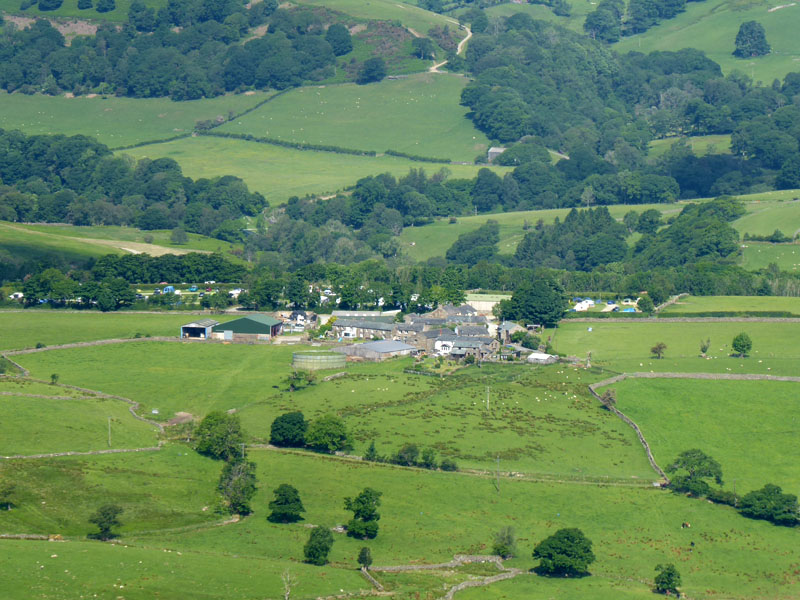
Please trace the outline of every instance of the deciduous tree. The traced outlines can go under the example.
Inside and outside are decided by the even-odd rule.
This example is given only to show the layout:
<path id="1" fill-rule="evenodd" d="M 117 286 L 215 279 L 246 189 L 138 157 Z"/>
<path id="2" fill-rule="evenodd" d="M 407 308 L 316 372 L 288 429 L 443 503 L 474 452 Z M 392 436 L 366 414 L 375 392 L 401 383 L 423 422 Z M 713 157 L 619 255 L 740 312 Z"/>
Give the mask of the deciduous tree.
<path id="1" fill-rule="evenodd" d="M 322 452 L 334 452 L 350 449 L 351 445 L 344 421 L 340 418 L 334 415 L 324 415 L 310 423 L 305 438 L 306 446 L 312 449 Z"/>
<path id="2" fill-rule="evenodd" d="M 654 579 L 655 591 L 664 594 L 674 594 L 679 597 L 680 595 L 678 588 L 681 584 L 681 577 L 674 564 L 669 564 L 660 564 L 655 567 L 656 575 Z"/>
<path id="3" fill-rule="evenodd" d="M 113 504 L 107 504 L 98 508 L 96 512 L 89 517 L 88 521 L 98 527 L 99 531 L 96 533 L 91 533 L 88 537 L 105 541 L 116 537 L 116 534 L 112 532 L 112 528 L 122 525 L 118 518 L 124 511 L 123 507 Z"/>
<path id="4" fill-rule="evenodd" d="M 281 484 L 274 491 L 274 499 L 268 505 L 271 511 L 272 511 L 268 518 L 271 522 L 288 523 L 295 522 L 302 519 L 301 513 L 305 511 L 298 490 L 289 484 Z"/>
<path id="5" fill-rule="evenodd" d="M 308 563 L 319 566 L 327 564 L 327 558 L 334 542 L 333 536 L 330 530 L 325 527 L 319 526 L 312 529 L 307 542 L 304 547 L 304 560 Z"/>
<path id="6" fill-rule="evenodd" d="M 736 356 L 742 357 L 746 357 L 752 348 L 752 341 L 748 334 L 743 332 L 736 335 L 733 339 L 732 344 L 732 348 Z"/>
<path id="7" fill-rule="evenodd" d="M 220 411 L 213 411 L 204 418 L 194 432 L 194 436 L 196 441 L 195 448 L 198 453 L 214 458 L 228 461 L 242 457 L 242 450 L 241 445 L 245 442 L 239 418 L 236 414 L 230 414 Z"/>
<path id="8" fill-rule="evenodd" d="M 585 574 L 590 563 L 595 562 L 595 556 L 592 551 L 592 542 L 583 533 L 580 529 L 574 528 L 560 529 L 554 534 L 543 540 L 536 546 L 533 552 L 533 557 L 540 560 L 538 570 L 547 575 L 562 576 L 571 576 Z"/>

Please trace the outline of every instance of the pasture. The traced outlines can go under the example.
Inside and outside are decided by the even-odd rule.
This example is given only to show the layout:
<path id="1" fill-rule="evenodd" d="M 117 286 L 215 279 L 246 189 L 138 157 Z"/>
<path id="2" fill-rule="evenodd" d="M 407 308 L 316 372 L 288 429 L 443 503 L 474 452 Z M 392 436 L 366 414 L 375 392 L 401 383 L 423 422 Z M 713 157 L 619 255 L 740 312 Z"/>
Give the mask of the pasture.
<path id="1" fill-rule="evenodd" d="M 780 269 L 786 271 L 797 271 L 800 267 L 800 245 L 796 244 L 775 244 L 751 242 L 749 241 L 742 244 L 742 257 L 740 263 L 743 268 L 750 270 L 756 270 L 768 267 L 771 264 L 777 264 Z"/>
<path id="2" fill-rule="evenodd" d="M 212 98 L 180 102 L 174 102 L 168 98 L 131 98 L 104 96 L 68 98 L 61 96 L 10 94 L 2 92 L 0 98 L 3 109 L 0 113 L 0 129 L 18 129 L 29 135 L 42 134 L 88 135 L 113 148 L 144 142 L 159 140 L 193 132 L 196 121 L 204 120 L 227 119 L 252 107 L 269 97 L 274 92 L 257 92 L 251 95 L 228 95 Z"/>
<path id="3" fill-rule="evenodd" d="M 640 426 L 660 466 L 665 467 L 681 452 L 693 448 L 699 448 L 716 459 L 722 466 L 725 488 L 731 490 L 735 480 L 737 493 L 742 494 L 773 482 L 791 493 L 800 492 L 800 449 L 796 443 L 800 429 L 800 404 L 797 399 L 800 383 L 767 381 L 720 381 L 660 379 L 628 379 L 609 386 L 617 391 L 617 407 Z"/>
<path id="4" fill-rule="evenodd" d="M 488 149 L 489 141 L 465 116 L 468 109 L 459 105 L 461 91 L 467 83 L 466 79 L 458 75 L 424 73 L 401 79 L 387 80 L 366 86 L 352 84 L 301 87 L 281 96 L 250 113 L 223 125 L 220 131 L 322 145 L 335 145 L 347 148 L 380 152 L 389 149 L 415 155 L 471 162 Z M 437 165 L 426 165 L 426 170 L 439 169 Z"/>
<path id="5" fill-rule="evenodd" d="M 632 51 L 646 53 L 658 50 L 676 50 L 689 47 L 703 50 L 709 58 L 719 63 L 725 73 L 738 70 L 768 86 L 776 78 L 782 80 L 786 74 L 797 70 L 800 52 L 796 42 L 796 33 L 800 25 L 800 5 L 789 3 L 781 4 L 767 0 L 709 0 L 705 2 L 687 3 L 685 12 L 672 19 L 666 20 L 642 34 L 623 38 L 612 47 L 620 53 Z M 733 56 L 734 41 L 741 23 L 755 19 L 765 27 L 767 40 L 772 48 L 772 53 L 766 56 L 749 59 L 740 59 Z"/>
<path id="6" fill-rule="evenodd" d="M 107 339 L 133 338 L 137 333 L 143 336 L 164 336 L 179 337 L 180 326 L 199 318 L 195 313 L 136 313 L 116 312 L 102 313 L 97 311 L 75 312 L 60 310 L 24 310 L 0 311 L 0 350 L 10 350 L 32 348 L 41 343 L 48 346 Z M 223 322 L 234 317 L 229 315 L 213 315 L 216 320 Z M 61 371 L 50 371 L 42 377 L 48 380 L 51 373 Z M 103 363 L 102 354 L 98 358 L 98 364 Z"/>
<path id="7" fill-rule="evenodd" d="M 59 8 L 53 11 L 40 11 L 36 4 L 25 10 L 20 10 L 20 3 L 15 0 L 0 0 L 0 11 L 13 15 L 24 15 L 28 17 L 42 17 L 55 18 L 59 20 L 70 19 L 76 19 L 94 21 L 101 21 L 122 22 L 127 20 L 129 7 L 133 0 L 116 0 L 116 10 L 104 13 L 99 13 L 94 8 L 79 10 L 77 0 L 65 0 Z M 166 4 L 166 0 L 142 0 L 144 4 L 157 10 Z"/>
<path id="8" fill-rule="evenodd" d="M 683 313 L 693 313 L 713 311 L 718 312 L 732 312 L 730 313 L 753 311 L 785 311 L 800 316 L 800 298 L 794 297 L 754 296 L 687 296 L 681 298 L 675 303 L 663 309 L 660 314 L 679 316 Z"/>
<path id="9" fill-rule="evenodd" d="M 770 235 L 777 229 L 791 237 L 796 233 L 800 232 L 800 192 L 796 190 L 787 190 L 783 192 L 785 200 L 775 199 L 764 197 L 760 201 L 747 204 L 748 213 L 733 222 L 732 226 L 742 234 L 747 233 L 755 235 Z M 741 196 L 743 200 L 747 201 L 749 196 Z M 773 192 L 777 194 L 781 192 Z"/>
<path id="10" fill-rule="evenodd" d="M 526 574 L 499 587 L 481 588 L 479 598 L 576 598 L 587 592 L 594 598 L 649 597 L 654 565 L 669 560 L 678 564 L 684 578 L 683 592 L 695 598 L 787 598 L 792 596 L 795 535 L 793 531 L 742 518 L 731 509 L 688 499 L 656 489 L 540 483 L 500 477 L 498 494 L 493 478 L 454 473 L 437 473 L 316 456 L 252 449 L 248 457 L 257 463 L 259 490 L 253 502 L 254 514 L 237 524 L 209 527 L 216 518 L 201 509 L 209 503 L 220 464 L 172 444 L 158 453 L 28 462 L 19 506 L 2 517 L 2 530 L 58 532 L 74 537 L 65 544 L 0 540 L 7 550 L 1 559 L 10 589 L 36 589 L 41 598 L 55 598 L 97 593 L 101 597 L 147 598 L 158 592 L 166 597 L 200 577 L 207 598 L 247 598 L 278 597 L 282 592 L 279 576 L 287 567 L 297 579 L 296 597 L 307 598 L 368 589 L 354 567 L 359 547 L 369 545 L 376 565 L 441 562 L 451 559 L 453 554 L 489 552 L 493 532 L 511 523 L 518 533 L 519 556 L 508 563 L 526 570 L 535 565 L 529 554 L 538 541 L 562 527 L 580 527 L 593 542 L 597 560 L 588 579 L 545 579 Z M 340 525 L 349 518 L 341 500 L 368 486 L 383 492 L 379 537 L 366 543 L 336 533 L 330 565 L 319 569 L 298 563 L 308 532 L 304 524 Z M 84 521 L 101 497 L 124 503 L 121 546 L 79 541 L 92 527 Z M 441 595 L 443 583 L 457 580 L 453 573 L 435 572 L 431 574 L 376 575 L 403 599 Z M 292 525 L 271 524 L 265 518 L 272 490 L 284 481 L 298 488 L 306 510 L 304 522 Z M 174 516 L 167 515 L 163 496 L 173 503 Z M 81 491 L 88 482 L 97 486 L 90 496 Z M 680 529 L 685 520 L 694 524 L 691 530 Z M 38 524 L 29 520 L 37 512 Z M 21 467 L 4 463 L 4 469 Z"/>
<path id="11" fill-rule="evenodd" d="M 372 157 L 294 149 L 242 140 L 200 136 L 161 144 L 148 145 L 124 151 L 136 158 L 173 158 L 181 164 L 184 174 L 193 178 L 232 175 L 240 176 L 251 189 L 262 193 L 273 205 L 281 203 L 293 196 L 304 196 L 310 194 L 332 194 L 352 186 L 360 178 L 386 172 L 399 176 L 407 174 L 409 170 L 423 168 L 431 174 L 446 166 L 453 178 L 473 178 L 482 166 L 449 164 L 445 165 L 418 162 L 389 156 Z M 510 167 L 492 167 L 501 177 Z M 214 156 L 214 161 L 209 161 L 209 156 Z"/>
<path id="12" fill-rule="evenodd" d="M 724 135 L 716 135 L 694 136 L 683 138 L 669 138 L 657 139 L 650 142 L 648 155 L 652 158 L 658 158 L 667 152 L 673 144 L 681 139 L 685 139 L 688 145 L 696 156 L 703 156 L 709 154 L 730 154 L 731 150 L 730 147 L 731 141 L 729 133 Z"/>
<path id="13" fill-rule="evenodd" d="M 583 33 L 583 23 L 587 14 L 595 8 L 591 2 L 571 2 L 571 12 L 569 17 L 558 16 L 547 6 L 543 4 L 525 4 L 506 3 L 489 6 L 485 9 L 487 14 L 491 17 L 508 17 L 518 13 L 524 13 L 537 20 L 549 21 L 577 32 Z"/>
<path id="14" fill-rule="evenodd" d="M 17 357 L 18 361 L 40 378 L 58 371 L 62 382 L 121 395 L 140 402 L 144 413 L 159 409 L 158 419 L 168 420 L 179 410 L 201 417 L 213 410 L 237 410 L 252 441 L 267 443 L 272 420 L 282 413 L 300 409 L 309 420 L 330 412 L 343 416 L 354 440 L 354 453 L 362 454 L 373 439 L 380 453 L 389 455 L 406 442 L 433 446 L 441 456 L 453 456 L 463 467 L 491 468 L 499 456 L 504 469 L 570 477 L 654 478 L 631 432 L 604 410 L 587 394 L 586 385 L 600 377 L 598 373 L 499 365 L 468 369 L 443 380 L 404 374 L 401 370 L 412 363 L 409 359 L 347 367 L 348 376 L 289 393 L 283 381 L 290 372 L 291 353 L 298 347 L 156 343 L 143 342 L 100 347 L 58 350 Z M 106 366 L 100 371 L 93 366 L 102 360 Z M 490 398 L 488 411 L 485 405 L 488 385 Z"/>
<path id="15" fill-rule="evenodd" d="M 796 342 L 800 329 L 800 323 L 770 322 L 676 322 L 630 320 L 621 322 L 563 322 L 554 332 L 552 342 L 557 352 L 584 358 L 591 352 L 592 364 L 605 367 L 618 372 L 640 372 L 644 371 L 667 372 L 745 373 L 800 376 L 800 349 Z M 740 332 L 748 333 L 753 343 L 751 356 L 744 358 L 730 357 L 732 338 Z M 662 341 L 667 347 L 662 360 L 651 357 L 650 348 Z M 700 356 L 699 342 L 710 338 L 711 344 L 707 359 Z"/>

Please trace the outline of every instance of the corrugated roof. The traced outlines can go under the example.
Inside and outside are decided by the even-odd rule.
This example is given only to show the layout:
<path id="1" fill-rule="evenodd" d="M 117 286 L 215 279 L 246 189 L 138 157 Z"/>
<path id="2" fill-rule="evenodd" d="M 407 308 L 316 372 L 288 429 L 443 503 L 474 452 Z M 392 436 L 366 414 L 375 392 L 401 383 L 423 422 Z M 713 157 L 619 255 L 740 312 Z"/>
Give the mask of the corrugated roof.
<path id="1" fill-rule="evenodd" d="M 184 327 L 190 327 L 203 328 L 212 327 L 219 324 L 219 322 L 215 320 L 211 319 L 203 319 L 181 326 Z"/>
<path id="2" fill-rule="evenodd" d="M 235 333 L 250 334 L 256 334 L 260 333 L 267 334 L 271 333 L 271 328 L 282 323 L 281 321 L 267 315 L 259 314 L 248 315 L 222 324 L 216 325 L 213 329 L 214 332 L 231 331 Z"/>
<path id="3" fill-rule="evenodd" d="M 352 327 L 362 329 L 369 329 L 381 331 L 392 331 L 394 327 L 391 323 L 368 321 L 344 319 L 338 319 L 333 325 L 333 327 Z"/>

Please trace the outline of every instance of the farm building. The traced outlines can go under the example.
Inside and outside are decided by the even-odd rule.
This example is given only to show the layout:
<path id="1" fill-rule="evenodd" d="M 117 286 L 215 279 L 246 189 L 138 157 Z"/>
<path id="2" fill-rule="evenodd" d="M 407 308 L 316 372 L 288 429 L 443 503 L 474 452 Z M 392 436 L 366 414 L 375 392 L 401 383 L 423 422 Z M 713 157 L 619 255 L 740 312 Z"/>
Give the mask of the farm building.
<path id="1" fill-rule="evenodd" d="M 256 314 L 247 316 L 214 326 L 212 332 L 212 338 L 230 341 L 244 341 L 248 342 L 263 341 L 268 341 L 273 337 L 280 335 L 282 328 L 282 322 L 267 315 Z"/>
<path id="2" fill-rule="evenodd" d="M 558 359 L 558 356 L 540 352 L 532 352 L 527 358 L 528 363 L 535 364 L 540 364 L 544 365 L 556 363 Z"/>
<path id="3" fill-rule="evenodd" d="M 303 351 L 293 353 L 292 366 L 294 369 L 298 369 L 311 371 L 316 370 L 326 369 L 345 368 L 346 356 L 340 353 L 329 352 L 325 351 Z"/>
<path id="4" fill-rule="evenodd" d="M 189 338 L 208 339 L 211 337 L 213 328 L 219 324 L 219 322 L 212 319 L 202 319 L 182 326 L 180 336 L 182 338 Z"/>
<path id="5" fill-rule="evenodd" d="M 506 148 L 502 147 L 490 147 L 487 153 L 487 161 L 491 164 L 495 158 L 505 152 Z"/>
<path id="6" fill-rule="evenodd" d="M 390 358 L 400 356 L 408 356 L 416 353 L 417 349 L 413 346 L 401 342 L 388 340 L 369 342 L 361 344 L 355 344 L 334 349 L 333 351 L 344 354 L 348 356 L 357 357 L 369 360 L 381 361 Z"/>
<path id="7" fill-rule="evenodd" d="M 390 338 L 394 331 L 395 326 L 390 323 L 359 320 L 341 318 L 334 322 L 332 329 L 333 335 L 338 338 L 361 338 L 365 339 L 378 338 L 383 339 Z"/>

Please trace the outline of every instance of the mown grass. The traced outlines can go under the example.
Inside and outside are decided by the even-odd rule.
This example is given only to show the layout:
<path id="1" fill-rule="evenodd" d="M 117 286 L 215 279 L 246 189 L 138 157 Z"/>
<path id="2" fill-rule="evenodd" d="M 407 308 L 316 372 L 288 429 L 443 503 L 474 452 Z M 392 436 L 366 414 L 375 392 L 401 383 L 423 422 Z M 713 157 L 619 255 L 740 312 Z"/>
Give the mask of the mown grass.
<path id="1" fill-rule="evenodd" d="M 781 3 L 765 0 L 709 0 L 705 2 L 688 3 L 685 12 L 650 29 L 644 33 L 622 39 L 612 47 L 619 52 L 635 51 L 646 53 L 657 50 L 676 50 L 688 47 L 704 50 L 708 57 L 720 64 L 725 74 L 737 69 L 768 86 L 775 78 L 782 79 L 787 73 L 797 71 L 800 55 L 796 41 L 796 32 L 800 24 L 800 7 L 787 2 L 786 7 L 768 12 Z M 771 55 L 749 59 L 739 59 L 733 56 L 734 41 L 741 23 L 755 19 L 766 29 L 766 37 L 772 48 Z"/>
<path id="2" fill-rule="evenodd" d="M 349 84 L 297 88 L 239 119 L 225 124 L 218 130 L 291 141 L 375 151 L 380 153 L 388 149 L 423 156 L 471 162 L 486 151 L 489 141 L 465 116 L 467 109 L 459 106 L 461 91 L 468 81 L 457 75 L 423 73 L 403 79 L 388 80 L 365 86 Z M 436 164 L 425 165 L 426 170 L 439 169 Z"/>
<path id="3" fill-rule="evenodd" d="M 693 313 L 709 311 L 721 312 L 762 311 L 786 311 L 800 316 L 800 298 L 792 297 L 748 296 L 688 296 L 680 299 L 675 303 L 663 309 L 661 314 L 679 316 L 683 313 Z"/>
<path id="4" fill-rule="evenodd" d="M 724 135 L 717 135 L 695 136 L 685 138 L 688 145 L 697 156 L 703 156 L 709 154 L 730 154 L 731 150 L 730 147 L 731 141 L 729 133 Z M 675 143 L 681 138 L 665 138 L 651 141 L 649 145 L 649 156 L 653 158 L 659 157 L 666 153 L 674 143 Z"/>
<path id="5" fill-rule="evenodd" d="M 800 231 L 800 201 L 797 201 L 800 196 L 800 190 L 787 190 L 782 192 L 774 192 L 774 194 L 783 194 L 784 202 L 779 199 L 765 198 L 761 201 L 748 205 L 748 213 L 735 221 L 731 225 L 742 234 L 747 233 L 757 235 L 768 235 L 773 233 L 776 229 L 791 237 L 795 233 Z M 742 199 L 748 199 L 745 195 Z"/>
<path id="6" fill-rule="evenodd" d="M 592 363 L 620 372 L 638 372 L 645 371 L 670 372 L 748 373 L 782 375 L 800 375 L 800 349 L 796 343 L 800 330 L 800 323 L 758 322 L 599 322 L 585 323 L 568 321 L 560 324 L 554 335 L 553 343 L 557 352 L 584 357 L 591 351 Z M 747 358 L 730 357 L 732 338 L 740 332 L 747 332 L 753 341 L 752 355 Z M 659 342 L 667 344 L 664 358 L 659 360 L 652 357 L 649 349 Z M 711 338 L 711 345 L 707 360 L 700 357 L 699 341 Z"/>
<path id="7" fill-rule="evenodd" d="M 299 580 L 296 598 L 306 598 L 367 588 L 362 580 L 353 579 L 359 547 L 369 545 L 376 565 L 443 562 L 456 553 L 489 552 L 493 531 L 513 524 L 518 534 L 519 557 L 509 563 L 526 570 L 536 565 L 529 553 L 538 541 L 562 527 L 580 527 L 593 542 L 597 559 L 590 578 L 544 580 L 528 574 L 499 588 L 485 588 L 486 597 L 530 598 L 575 597 L 609 597 L 620 588 L 632 597 L 650 593 L 654 565 L 667 561 L 676 563 L 683 576 L 682 591 L 694 598 L 790 598 L 796 582 L 795 532 L 738 516 L 735 510 L 653 489 L 545 484 L 500 478 L 499 494 L 491 478 L 421 471 L 254 449 L 248 454 L 258 465 L 259 490 L 253 502 L 254 514 L 236 525 L 145 533 L 152 526 L 141 521 L 137 506 L 152 498 L 154 514 L 166 506 L 158 494 L 168 495 L 176 511 L 175 522 L 185 522 L 190 511 L 196 523 L 211 520 L 200 508 L 208 498 L 220 465 L 175 446 L 147 455 L 42 462 L 27 468 L 36 476 L 25 481 L 23 491 L 38 490 L 7 515 L 2 515 L 4 528 L 22 529 L 19 513 L 38 511 L 51 515 L 50 524 L 36 529 L 80 536 L 91 530 L 84 517 L 95 506 L 75 483 L 96 483 L 95 502 L 102 494 L 116 500 L 136 489 L 135 500 L 127 502 L 121 541 L 127 548 L 78 541 L 48 545 L 44 556 L 33 551 L 3 553 L 4 570 L 21 582 L 27 577 L 44 598 L 69 597 L 72 590 L 108 590 L 113 583 L 125 585 L 124 597 L 145 597 L 148 590 L 168 592 L 204 567 L 204 596 L 211 598 L 274 598 L 282 593 L 278 576 L 287 566 Z M 368 543 L 336 534 L 329 567 L 316 570 L 298 563 L 309 530 L 303 524 L 333 525 L 348 520 L 342 498 L 358 493 L 366 485 L 383 492 L 379 536 Z M 271 524 L 265 519 L 272 489 L 285 482 L 298 488 L 306 510 L 304 523 L 290 525 Z M 442 581 L 453 581 L 452 576 L 428 583 L 430 576 L 387 576 L 387 583 L 399 585 L 398 598 L 426 597 L 427 590 L 442 595 Z M 212 558 L 229 567 L 224 574 L 207 561 Z M 63 527 L 55 526 L 56 515 L 66 520 Z M 683 521 L 692 522 L 692 529 L 680 529 Z M 32 549 L 41 548 L 37 542 L 25 542 Z"/>
<path id="8" fill-rule="evenodd" d="M 122 22 L 127 20 L 129 7 L 133 0 L 116 0 L 116 9 L 110 12 L 98 13 L 94 8 L 82 10 L 77 9 L 78 0 L 64 0 L 62 6 L 53 11 L 40 11 L 37 4 L 23 11 L 19 9 L 21 3 L 16 0 L 0 0 L 0 11 L 14 15 L 23 15 L 31 17 L 67 18 L 96 21 Z M 157 10 L 167 3 L 163 0 L 143 0 L 144 4 Z"/>
<path id="9" fill-rule="evenodd" d="M 800 480 L 800 449 L 795 442 L 800 431 L 800 405 L 797 401 L 798 383 L 766 381 L 714 381 L 646 379 L 629 379 L 610 386 L 617 391 L 618 408 L 638 424 L 652 448 L 656 459 L 663 468 L 681 452 L 691 448 L 700 448 L 721 463 L 727 490 L 732 488 L 735 480 L 737 492 L 742 494 L 771 482 L 780 485 L 792 493 L 797 493 Z"/>
<path id="10" fill-rule="evenodd" d="M 22 258 L 45 262 L 84 263 L 91 258 L 97 258 L 109 254 L 124 254 L 123 250 L 110 246 L 77 239 L 69 239 L 62 237 L 43 234 L 32 235 L 24 226 L 14 223 L 0 222 L 0 255 L 7 253 L 10 259 L 18 260 Z"/>
<path id="11" fill-rule="evenodd" d="M 778 244 L 747 242 L 742 245 L 742 257 L 740 263 L 743 268 L 750 270 L 756 270 L 764 268 L 774 263 L 782 270 L 789 271 L 797 271 L 800 267 L 800 245 L 794 244 Z"/>
<path id="12" fill-rule="evenodd" d="M 227 119 L 232 114 L 238 114 L 270 96 L 273 92 L 257 92 L 252 95 L 227 95 L 213 98 L 180 102 L 174 102 L 168 98 L 127 98 L 108 96 L 66 98 L 62 96 L 29 95 L 1 93 L 0 99 L 3 109 L 0 113 L 0 127 L 7 129 L 18 129 L 29 135 L 40 134 L 61 134 L 72 135 L 81 134 L 93 137 L 112 148 L 148 141 L 159 140 L 192 132 L 197 120 Z"/>
<path id="13" fill-rule="evenodd" d="M 0 350 L 8 350 L 34 348 L 38 342 L 48 346 L 105 339 L 132 338 L 138 333 L 144 336 L 164 336 L 179 337 L 181 325 L 188 323 L 201 317 L 193 314 L 170 313 L 156 314 L 139 314 L 119 312 L 113 313 L 101 313 L 97 311 L 71 312 L 50 310 L 0 311 Z M 229 315 L 213 315 L 214 320 L 223 321 L 236 317 Z M 101 353 L 97 358 L 99 365 L 104 363 Z M 42 376 L 48 380 L 51 373 L 60 371 L 51 371 Z"/>
<path id="14" fill-rule="evenodd" d="M 237 410 L 252 441 L 267 443 L 271 422 L 282 413 L 300 409 L 309 420 L 330 412 L 344 417 L 354 442 L 354 453 L 362 454 L 373 439 L 381 454 L 392 454 L 404 443 L 435 447 L 440 455 L 454 457 L 464 467 L 492 468 L 499 457 L 503 469 L 578 477 L 654 477 L 630 432 L 598 406 L 585 389 L 600 374 L 516 366 L 486 366 L 463 371 L 442 381 L 402 373 L 411 360 L 347 367 L 348 377 L 318 383 L 303 390 L 288 393 L 283 381 L 291 370 L 291 354 L 297 347 L 146 343 L 134 343 L 115 346 L 60 350 L 19 357 L 20 362 L 40 378 L 51 372 L 62 373 L 62 382 L 121 395 L 141 402 L 144 413 L 158 408 L 159 418 L 168 419 L 181 410 L 202 417 L 211 410 Z M 93 368 L 99 359 L 106 362 L 104 370 Z M 489 386 L 489 409 L 484 405 Z"/>
<path id="15" fill-rule="evenodd" d="M 252 189 L 261 192 L 274 205 L 296 195 L 335 193 L 354 185 L 359 178 L 386 172 L 399 176 L 406 175 L 411 168 L 423 168 L 430 173 L 446 167 L 455 178 L 473 178 L 482 166 L 448 164 L 444 165 L 418 162 L 389 156 L 373 157 L 291 149 L 268 144 L 213 137 L 197 137 L 161 144 L 150 145 L 124 151 L 137 158 L 147 157 L 151 158 L 168 157 L 178 161 L 187 175 L 195 178 L 234 175 L 241 177 Z M 491 167 L 501 175 L 511 169 L 506 167 Z M 208 156 L 213 156 L 214 160 L 210 162 Z"/>

